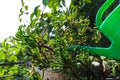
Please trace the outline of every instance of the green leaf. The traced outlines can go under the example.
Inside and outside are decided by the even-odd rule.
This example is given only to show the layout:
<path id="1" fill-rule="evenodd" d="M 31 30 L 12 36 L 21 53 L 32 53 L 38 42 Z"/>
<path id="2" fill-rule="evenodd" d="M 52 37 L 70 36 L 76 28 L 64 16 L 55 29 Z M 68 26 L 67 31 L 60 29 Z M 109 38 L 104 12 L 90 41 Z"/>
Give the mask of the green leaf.
<path id="1" fill-rule="evenodd" d="M 60 1 L 58 0 L 59 1 L 55 0 L 50 0 L 49 4 L 48 5 L 49 8 L 54 9 L 56 10 L 59 6 L 60 5 Z"/>
<path id="2" fill-rule="evenodd" d="M 34 14 L 33 12 L 30 16 L 30 20 L 32 21 L 34 16 Z"/>
<path id="3" fill-rule="evenodd" d="M 22 1 L 22 7 L 23 7 L 25 3 L 24 4 L 23 0 Z"/>
<path id="4" fill-rule="evenodd" d="M 41 9 L 40 11 L 39 7 L 41 6 L 36 6 L 34 10 L 34 13 L 37 18 L 40 16 Z"/>
<path id="5" fill-rule="evenodd" d="M 2 47 L 5 47 L 5 45 L 7 41 L 7 39 L 3 39 L 5 40 L 2 42 Z"/>
<path id="6" fill-rule="evenodd" d="M 53 45 L 55 42 L 55 40 L 54 39 L 50 39 L 48 43 L 49 45 Z"/>
<path id="7" fill-rule="evenodd" d="M 13 74 L 18 73 L 18 65 L 15 65 L 9 68 L 9 74 Z"/>
<path id="8" fill-rule="evenodd" d="M 43 0 L 43 2 L 42 2 L 44 6 L 48 5 L 49 0 Z"/>
<path id="9" fill-rule="evenodd" d="M 25 9 L 28 10 L 28 6 L 26 4 Z"/>
<path id="10" fill-rule="evenodd" d="M 45 35 L 43 38 L 45 40 L 47 40 L 49 34 L 48 33 L 47 31 Z"/>
<path id="11" fill-rule="evenodd" d="M 41 10 L 37 10 L 37 14 L 36 17 L 38 18 L 40 15 Z"/>
<path id="12" fill-rule="evenodd" d="M 65 0 L 62 0 L 62 3 L 65 7 L 66 5 L 65 4 Z"/>
<path id="13" fill-rule="evenodd" d="M 114 66 L 113 65 L 112 70 L 113 75 L 116 75 L 116 71 Z"/>
<path id="14" fill-rule="evenodd" d="M 31 25 L 33 28 L 35 24 L 37 20 L 37 19 L 33 19 L 30 25 Z"/>
<path id="15" fill-rule="evenodd" d="M 34 14 L 37 15 L 37 10 L 38 10 L 40 6 L 36 6 L 34 9 Z"/>
<path id="16" fill-rule="evenodd" d="M 48 12 L 46 14 L 45 12 L 43 16 L 46 18 L 49 17 L 49 18 L 52 17 L 52 14 Z"/>
<path id="17" fill-rule="evenodd" d="M 22 18 L 21 19 L 20 17 L 19 22 L 22 22 Z"/>
<path id="18" fill-rule="evenodd" d="M 12 55 L 13 56 L 10 56 L 8 60 L 11 62 L 12 61 L 16 62 L 18 60 L 16 56 Z"/>
<path id="19" fill-rule="evenodd" d="M 1 52 L 0 54 L 1 56 L 0 57 L 0 61 L 6 60 L 6 56 L 5 53 Z"/>
<path id="20" fill-rule="evenodd" d="M 24 11 L 23 13 L 23 8 L 21 8 L 20 11 L 19 18 L 22 14 L 23 16 Z"/>
<path id="21" fill-rule="evenodd" d="M 91 3 L 93 1 L 89 0 L 85 0 L 85 3 Z"/>

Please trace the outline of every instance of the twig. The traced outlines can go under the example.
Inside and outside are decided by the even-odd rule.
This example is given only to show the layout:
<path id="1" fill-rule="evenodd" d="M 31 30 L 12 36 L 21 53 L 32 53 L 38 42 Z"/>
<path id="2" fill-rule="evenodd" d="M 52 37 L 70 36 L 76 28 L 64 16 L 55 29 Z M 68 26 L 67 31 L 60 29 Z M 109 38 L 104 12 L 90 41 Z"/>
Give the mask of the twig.
<path id="1" fill-rule="evenodd" d="M 22 61 L 20 62 L 2 62 L 1 61 L 0 66 L 8 66 L 13 65 L 22 64 L 29 63 L 27 62 Z"/>
<path id="2" fill-rule="evenodd" d="M 49 61 L 45 54 L 43 53 L 41 49 L 41 45 L 38 45 L 39 51 L 40 51 L 42 55 L 49 64 Z"/>
<path id="3" fill-rule="evenodd" d="M 10 74 L 12 75 L 8 75 L 0 76 L 0 78 L 4 78 L 14 76 L 14 74 Z"/>
<path id="4" fill-rule="evenodd" d="M 42 50 L 40 49 L 45 48 L 49 50 L 53 53 L 55 53 L 52 48 L 49 47 L 43 44 L 38 43 L 38 46 L 39 50 L 42 54 L 42 55 L 48 63 L 50 63 L 47 57 L 42 51 Z"/>
<path id="5" fill-rule="evenodd" d="M 46 48 L 52 52 L 55 53 L 51 47 L 50 49 L 50 47 L 43 44 L 39 44 L 39 47 L 43 47 Z"/>
<path id="6" fill-rule="evenodd" d="M 13 74 L 9 75 L 6 75 L 0 76 L 0 79 L 3 78 L 14 76 L 23 77 L 21 74 Z"/>

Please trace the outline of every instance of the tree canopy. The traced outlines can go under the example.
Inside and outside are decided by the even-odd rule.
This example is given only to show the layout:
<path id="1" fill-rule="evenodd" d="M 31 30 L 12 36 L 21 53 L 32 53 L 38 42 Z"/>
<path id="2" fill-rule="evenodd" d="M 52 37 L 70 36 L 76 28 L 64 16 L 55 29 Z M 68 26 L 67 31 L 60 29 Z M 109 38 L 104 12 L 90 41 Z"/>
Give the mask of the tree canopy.
<path id="1" fill-rule="evenodd" d="M 37 71 L 36 68 L 42 70 L 47 70 L 45 69 L 50 68 L 54 71 L 60 72 L 60 73 L 65 75 L 68 79 L 69 80 L 104 80 L 104 79 L 112 74 L 112 78 L 117 79 L 119 75 L 120 68 L 120 64 L 119 61 L 114 60 L 99 56 L 93 55 L 91 55 L 87 52 L 83 50 L 77 51 L 69 51 L 68 48 L 72 45 L 81 45 L 102 46 L 108 46 L 109 42 L 101 33 L 96 27 L 95 22 L 95 17 L 98 10 L 102 4 L 103 4 L 104 0 L 71 0 L 70 6 L 67 9 L 66 5 L 66 1 L 64 0 L 42 0 L 42 4 L 45 6 L 43 10 L 40 9 L 41 5 L 36 5 L 33 12 L 32 13 L 28 13 L 29 7 L 24 1 L 25 0 L 21 0 L 21 5 L 22 5 L 20 9 L 19 19 L 21 24 L 18 28 L 18 30 L 15 36 L 11 36 L 3 41 L 2 44 L 2 48 L 0 48 L 0 80 L 42 80 L 44 76 Z M 28 23 L 25 23 L 22 16 L 26 16 L 29 14 L 29 18 Z M 47 7 L 51 8 L 51 12 L 44 12 L 44 10 Z M 100 66 L 96 66 L 92 64 L 94 62 L 98 62 Z M 105 15 L 106 16 L 107 15 L 110 10 L 108 10 Z"/>

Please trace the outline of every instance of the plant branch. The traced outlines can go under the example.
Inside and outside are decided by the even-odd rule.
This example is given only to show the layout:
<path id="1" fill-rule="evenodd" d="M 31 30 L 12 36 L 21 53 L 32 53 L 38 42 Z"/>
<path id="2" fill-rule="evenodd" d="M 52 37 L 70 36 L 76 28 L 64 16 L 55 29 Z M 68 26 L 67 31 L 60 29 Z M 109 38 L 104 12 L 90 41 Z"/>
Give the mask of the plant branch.
<path id="1" fill-rule="evenodd" d="M 49 64 L 49 61 L 45 54 L 43 53 L 41 49 L 42 49 L 43 45 L 42 47 L 41 44 L 38 44 L 39 51 L 40 51 L 42 55 Z"/>
<path id="2" fill-rule="evenodd" d="M 39 47 L 43 47 L 46 48 L 52 52 L 55 53 L 51 47 L 50 49 L 50 47 L 43 44 L 39 44 Z"/>
<path id="3" fill-rule="evenodd" d="M 4 78 L 14 76 L 13 74 L 9 75 L 0 76 L 0 78 Z"/>
<path id="4" fill-rule="evenodd" d="M 11 75 L 6 75 L 0 76 L 0 79 L 3 78 L 14 76 L 23 77 L 21 74 L 9 74 Z"/>
<path id="5" fill-rule="evenodd" d="M 0 66 L 7 66 L 20 64 L 25 64 L 29 62 L 19 61 L 21 62 L 2 62 L 1 61 Z"/>

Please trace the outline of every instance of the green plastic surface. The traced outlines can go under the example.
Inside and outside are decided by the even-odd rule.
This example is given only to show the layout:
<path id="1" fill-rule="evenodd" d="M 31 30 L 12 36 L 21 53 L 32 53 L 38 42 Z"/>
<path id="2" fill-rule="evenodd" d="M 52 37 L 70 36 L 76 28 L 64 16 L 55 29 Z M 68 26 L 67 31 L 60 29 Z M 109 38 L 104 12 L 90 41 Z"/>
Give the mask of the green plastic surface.
<path id="1" fill-rule="evenodd" d="M 102 21 L 102 17 L 104 13 L 115 1 L 116 0 L 106 0 L 106 1 L 101 7 L 98 12 L 96 16 L 96 25 L 101 32 L 111 41 L 111 43 L 110 47 L 106 48 L 101 47 L 97 47 L 81 46 L 76 46 L 78 45 L 72 46 L 68 49 L 71 50 L 75 50 L 73 49 L 78 50 L 83 49 L 88 51 L 89 53 L 94 54 L 101 56 L 103 56 L 111 58 L 120 60 L 120 4 L 105 18 L 106 19 Z"/>

